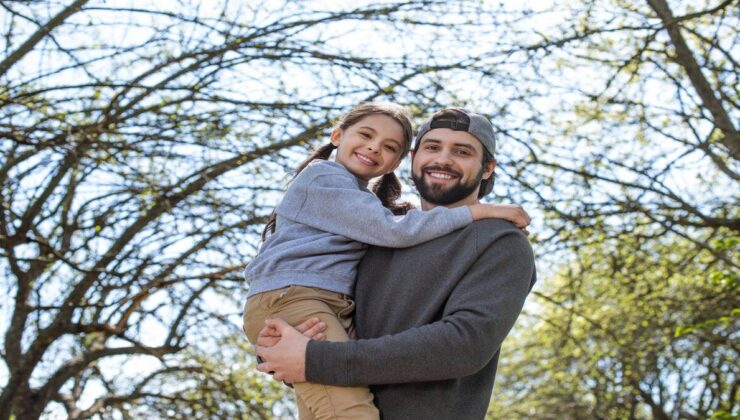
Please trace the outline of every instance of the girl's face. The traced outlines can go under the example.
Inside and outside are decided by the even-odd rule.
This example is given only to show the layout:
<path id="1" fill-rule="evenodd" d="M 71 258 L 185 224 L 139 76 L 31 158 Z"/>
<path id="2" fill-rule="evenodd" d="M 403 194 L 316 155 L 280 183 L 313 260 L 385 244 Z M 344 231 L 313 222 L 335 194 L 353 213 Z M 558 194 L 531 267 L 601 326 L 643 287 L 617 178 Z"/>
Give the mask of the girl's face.
<path id="1" fill-rule="evenodd" d="M 404 132 L 402 127 L 395 119 L 383 114 L 374 114 L 365 117 L 346 129 L 337 128 L 332 132 L 331 141 L 337 148 L 336 161 L 344 166 L 353 174 L 359 178 L 366 181 L 393 171 L 399 166 L 404 144 Z"/>

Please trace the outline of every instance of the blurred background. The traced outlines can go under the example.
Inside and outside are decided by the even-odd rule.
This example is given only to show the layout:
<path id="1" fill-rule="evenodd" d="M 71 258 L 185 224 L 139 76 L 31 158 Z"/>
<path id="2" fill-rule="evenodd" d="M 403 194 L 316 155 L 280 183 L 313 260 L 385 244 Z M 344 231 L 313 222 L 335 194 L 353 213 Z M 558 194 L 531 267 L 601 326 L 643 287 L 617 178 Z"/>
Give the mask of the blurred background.
<path id="1" fill-rule="evenodd" d="M 489 413 L 491 419 L 732 419 L 740 415 L 738 368 L 740 177 L 739 8 L 734 0 L 588 0 L 513 2 L 478 0 L 330 1 L 147 0 L 0 1 L 0 331 L 2 338 L 0 372 L 0 419 L 270 418 L 294 416 L 289 389 L 254 371 L 252 351 L 241 333 L 241 310 L 247 294 L 241 271 L 256 253 L 261 229 L 298 163 L 328 136 L 334 120 L 362 100 L 393 101 L 410 107 L 418 123 L 441 107 L 464 106 L 489 116 L 499 138 L 496 186 L 488 201 L 522 204 L 533 217 L 532 236 L 540 278 L 504 347 Z M 408 182 L 405 197 L 415 197 Z M 400 173 L 408 179 L 408 162 Z"/>

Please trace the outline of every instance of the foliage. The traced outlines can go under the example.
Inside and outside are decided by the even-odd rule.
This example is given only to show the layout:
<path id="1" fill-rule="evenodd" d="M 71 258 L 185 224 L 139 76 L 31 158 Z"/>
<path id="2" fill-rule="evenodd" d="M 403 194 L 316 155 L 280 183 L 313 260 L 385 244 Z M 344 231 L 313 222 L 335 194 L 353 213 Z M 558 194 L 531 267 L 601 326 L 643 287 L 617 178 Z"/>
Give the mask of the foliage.
<path id="1" fill-rule="evenodd" d="M 512 341 L 506 343 L 497 390 L 491 409 L 496 418 L 514 418 L 551 419 L 570 418 L 703 419 L 724 413 L 739 414 L 738 390 L 740 370 L 735 362 L 740 355 L 737 346 L 738 316 L 727 318 L 725 322 L 704 324 L 706 320 L 722 319 L 737 309 L 737 298 L 740 288 L 737 282 L 717 281 L 711 270 L 717 265 L 710 251 L 694 252 L 691 242 L 678 238 L 664 238 L 648 247 L 635 235 L 626 234 L 616 239 L 606 239 L 576 250 L 576 259 L 535 294 L 538 309 L 528 314 L 526 321 Z M 695 325 L 691 333 L 676 334 L 676 326 Z"/>
<path id="2" fill-rule="evenodd" d="M 101 413 L 103 417 L 112 417 L 115 412 L 125 413 L 133 418 L 204 419 L 268 419 L 276 417 L 294 417 L 292 400 L 285 395 L 286 387 L 263 374 L 257 373 L 253 366 L 244 362 L 252 358 L 251 348 L 240 334 L 221 339 L 218 348 L 203 354 L 193 353 L 198 350 L 193 346 L 180 356 L 175 369 L 164 367 L 150 374 L 147 379 L 152 378 L 131 398 L 127 396 L 124 403 L 100 405 L 109 407 Z"/>
<path id="3" fill-rule="evenodd" d="M 738 67 L 733 54 L 736 49 L 738 16 L 729 1 L 674 2 L 675 11 L 662 1 L 652 0 L 645 2 L 563 2 L 542 15 L 557 23 L 541 26 L 533 37 L 542 37 L 551 47 L 538 51 L 529 64 L 534 70 L 522 84 L 522 94 L 532 99 L 523 102 L 521 113 L 532 121 L 506 132 L 524 145 L 530 156 L 515 163 L 514 177 L 547 208 L 549 230 L 539 239 L 566 249 L 570 248 L 568 232 L 574 232 L 573 241 L 577 242 L 579 228 L 598 228 L 607 236 L 639 230 L 652 237 L 677 235 L 691 240 L 696 247 L 712 252 L 718 250 L 707 245 L 720 229 L 740 230 L 737 208 L 740 140 L 738 133 Z M 727 262 L 727 254 L 720 250 L 715 256 Z"/>
<path id="4" fill-rule="evenodd" d="M 360 100 L 391 100 L 410 106 L 418 117 L 446 105 L 465 105 L 491 117 L 498 133 L 496 198 L 524 204 L 536 217 L 533 229 L 543 290 L 536 290 L 527 326 L 553 332 L 546 343 L 507 345 L 496 412 L 529 417 L 531 410 L 547 418 L 545 408 L 570 417 L 736 416 L 736 348 L 726 345 L 738 308 L 729 303 L 738 283 L 738 16 L 731 0 L 559 1 L 528 5 L 476 0 L 406 0 L 328 6 L 324 1 L 227 2 L 0 1 L 0 283 L 9 299 L 0 303 L 2 335 L 0 418 L 35 418 L 64 411 L 70 417 L 269 416 L 291 408 L 281 388 L 250 375 L 243 362 L 252 362 L 240 341 L 239 316 L 245 289 L 240 272 L 257 250 L 259 229 L 280 195 L 289 173 L 309 149 L 325 138 L 333 119 Z M 688 383 L 710 396 L 687 396 Z M 615 275 L 621 295 L 607 286 Z M 539 359 L 525 358 L 535 344 Z M 264 401 L 249 396 L 265 388 Z"/>
<path id="5" fill-rule="evenodd" d="M 240 273 L 256 251 L 259 231 L 297 159 L 326 135 L 334 118 L 359 101 L 378 99 L 407 103 L 419 97 L 432 104 L 441 89 L 426 81 L 469 60 L 465 53 L 428 60 L 431 40 L 441 43 L 458 36 L 437 23 L 446 18 L 468 19 L 480 9 L 463 1 L 457 13 L 439 14 L 450 2 L 414 1 L 329 8 L 304 2 L 140 2 L 76 1 L 70 3 L 2 2 L 4 56 L 0 60 L 0 278 L 10 300 L 2 304 L 3 359 L 7 374 L 0 400 L 0 418 L 34 418 L 62 407 L 70 418 L 80 418 L 144 410 L 146 399 L 136 393 L 156 378 L 167 395 L 199 364 L 203 375 L 213 379 L 208 363 L 222 338 L 234 335 L 246 291 Z M 125 371 L 144 362 L 167 368 L 166 375 L 126 378 Z M 233 392 L 212 390 L 213 407 L 236 396 Z M 420 36 L 403 40 L 404 48 L 388 48 L 417 27 Z M 172 400 L 159 415 L 165 416 L 182 402 Z M 186 351 L 203 359 L 180 357 Z M 209 386 L 224 386 L 228 382 L 212 381 Z"/>
<path id="6" fill-rule="evenodd" d="M 737 327 L 739 310 L 737 305 L 738 163 L 738 66 L 735 58 L 738 16 L 731 2 L 647 2 L 564 2 L 542 13 L 558 23 L 538 27 L 535 36 L 550 44 L 549 48 L 534 50 L 522 95 L 534 99 L 517 104 L 533 124 L 523 124 L 506 132 L 529 152 L 528 158 L 513 163 L 513 177 L 545 208 L 545 224 L 552 228 L 538 234 L 540 274 L 550 263 L 558 268 L 555 276 L 545 276 L 527 307 L 527 317 L 514 341 L 505 343 L 499 379 L 489 414 L 495 418 L 728 418 L 738 415 Z M 541 100 L 557 96 L 557 102 Z"/>

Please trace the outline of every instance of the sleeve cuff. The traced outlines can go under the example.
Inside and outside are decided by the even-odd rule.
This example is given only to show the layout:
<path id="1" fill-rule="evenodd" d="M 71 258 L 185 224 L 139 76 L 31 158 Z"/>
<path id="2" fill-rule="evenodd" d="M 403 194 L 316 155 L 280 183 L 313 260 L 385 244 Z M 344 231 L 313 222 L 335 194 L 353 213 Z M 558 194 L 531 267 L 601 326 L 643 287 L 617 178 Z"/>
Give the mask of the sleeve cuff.
<path id="1" fill-rule="evenodd" d="M 473 222 L 472 213 L 469 206 L 466 205 L 450 209 L 453 213 L 456 220 L 459 220 L 461 227 L 469 224 Z"/>

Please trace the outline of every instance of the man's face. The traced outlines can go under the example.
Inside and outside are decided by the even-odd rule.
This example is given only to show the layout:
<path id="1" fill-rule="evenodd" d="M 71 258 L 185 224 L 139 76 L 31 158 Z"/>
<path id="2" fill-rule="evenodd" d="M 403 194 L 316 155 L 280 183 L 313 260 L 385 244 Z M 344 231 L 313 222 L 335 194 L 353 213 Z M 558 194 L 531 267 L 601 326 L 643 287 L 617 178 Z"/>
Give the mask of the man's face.
<path id="1" fill-rule="evenodd" d="M 484 169 L 482 162 L 484 153 L 482 144 L 470 133 L 443 128 L 438 128 L 429 131 L 425 134 L 412 158 L 412 178 L 422 199 L 433 205 L 470 204 L 476 202 L 481 179 L 490 177 L 495 167 L 494 162 L 489 163 Z"/>

